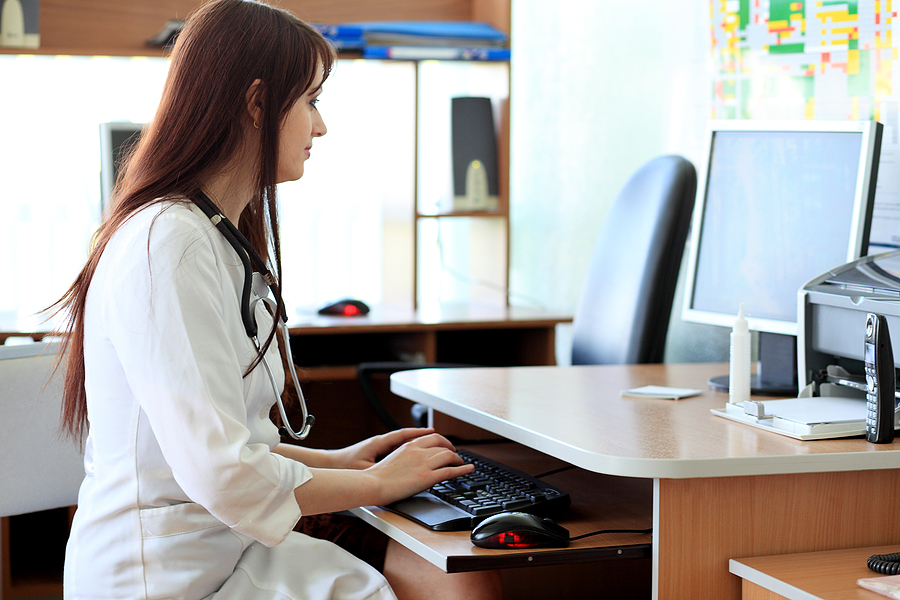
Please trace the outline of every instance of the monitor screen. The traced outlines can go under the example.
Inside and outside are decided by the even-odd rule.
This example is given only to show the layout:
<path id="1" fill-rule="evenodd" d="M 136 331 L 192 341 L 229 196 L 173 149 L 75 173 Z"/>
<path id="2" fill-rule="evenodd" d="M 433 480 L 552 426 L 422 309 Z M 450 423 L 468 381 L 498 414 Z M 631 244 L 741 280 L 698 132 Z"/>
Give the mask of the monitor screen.
<path id="1" fill-rule="evenodd" d="M 708 141 L 709 154 L 695 206 L 683 318 L 688 321 L 731 327 L 742 304 L 752 330 L 796 337 L 798 292 L 806 282 L 832 268 L 867 254 L 880 146 L 881 125 L 875 122 L 842 121 L 838 122 L 812 121 L 781 122 L 759 121 L 727 121 L 711 123 Z M 761 340 L 760 361 L 764 360 Z"/>
<path id="2" fill-rule="evenodd" d="M 100 124 L 101 158 L 101 207 L 107 207 L 118 175 L 123 151 L 136 143 L 145 124 L 129 122 L 109 122 Z"/>

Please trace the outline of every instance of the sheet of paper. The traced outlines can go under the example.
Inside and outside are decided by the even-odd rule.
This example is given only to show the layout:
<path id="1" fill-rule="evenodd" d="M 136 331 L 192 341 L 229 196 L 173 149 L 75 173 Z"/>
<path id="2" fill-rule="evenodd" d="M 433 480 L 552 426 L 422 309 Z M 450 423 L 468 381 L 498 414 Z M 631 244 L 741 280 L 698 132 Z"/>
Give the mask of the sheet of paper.
<path id="1" fill-rule="evenodd" d="M 702 390 L 686 388 L 678 388 L 650 385 L 639 387 L 621 391 L 621 396 L 648 398 L 665 399 L 676 400 L 701 394 Z"/>
<path id="2" fill-rule="evenodd" d="M 887 576 L 883 577 L 862 578 L 856 582 L 859 586 L 887 597 L 896 599 L 900 599 L 900 576 Z"/>
<path id="3" fill-rule="evenodd" d="M 777 417 L 804 424 L 833 423 L 865 421 L 867 409 L 865 400 L 834 397 L 810 397 L 779 400 L 761 401 L 764 407 L 766 416 Z"/>

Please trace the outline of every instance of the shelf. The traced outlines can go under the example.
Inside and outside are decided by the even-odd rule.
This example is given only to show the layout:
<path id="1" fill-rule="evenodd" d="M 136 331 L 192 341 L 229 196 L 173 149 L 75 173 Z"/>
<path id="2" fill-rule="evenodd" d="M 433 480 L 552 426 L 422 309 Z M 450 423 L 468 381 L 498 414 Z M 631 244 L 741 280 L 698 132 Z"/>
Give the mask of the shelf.
<path id="1" fill-rule="evenodd" d="M 300 383 L 313 382 L 342 381 L 352 380 L 356 380 L 356 365 L 338 365 L 340 366 L 320 367 L 313 367 L 305 369 L 298 369 L 297 373 Z"/>
<path id="2" fill-rule="evenodd" d="M 501 218 L 505 218 L 508 216 L 506 212 L 499 209 L 495 211 L 465 211 L 431 214 L 426 214 L 416 213 L 416 219 L 429 219 L 452 218 L 482 218 L 486 217 Z"/>

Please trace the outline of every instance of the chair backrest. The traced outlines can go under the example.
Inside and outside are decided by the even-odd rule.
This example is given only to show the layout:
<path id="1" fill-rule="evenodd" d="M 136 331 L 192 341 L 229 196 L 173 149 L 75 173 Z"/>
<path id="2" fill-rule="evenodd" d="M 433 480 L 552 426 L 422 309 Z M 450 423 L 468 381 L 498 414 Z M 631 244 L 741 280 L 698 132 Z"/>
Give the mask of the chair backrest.
<path id="1" fill-rule="evenodd" d="M 0 482 L 0 517 L 76 505 L 78 489 L 84 476 L 82 453 L 78 443 L 65 438 L 59 431 L 62 390 L 63 366 L 50 378 L 58 344 L 35 343 L 21 346 L 0 346 Z"/>
<path id="2" fill-rule="evenodd" d="M 671 309 L 696 194 L 697 176 L 693 165 L 681 156 L 663 156 L 649 161 L 630 177 L 615 199 L 593 250 L 587 277 L 573 322 L 572 364 L 637 364 L 662 362 Z"/>

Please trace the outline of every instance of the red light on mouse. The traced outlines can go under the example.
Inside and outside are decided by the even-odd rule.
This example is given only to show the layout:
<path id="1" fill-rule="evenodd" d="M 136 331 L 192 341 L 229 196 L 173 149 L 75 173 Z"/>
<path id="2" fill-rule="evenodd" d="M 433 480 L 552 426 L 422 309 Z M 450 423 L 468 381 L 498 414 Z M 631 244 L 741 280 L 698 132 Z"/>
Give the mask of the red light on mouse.
<path id="1" fill-rule="evenodd" d="M 498 546 L 505 548 L 528 548 L 533 547 L 536 545 L 529 535 L 518 532 L 506 532 L 499 535 Z"/>
<path id="2" fill-rule="evenodd" d="M 355 315 L 359 313 L 359 308 L 356 306 L 351 304 L 347 304 L 349 305 L 345 306 L 343 311 L 345 315 L 350 316 L 351 316 Z"/>

